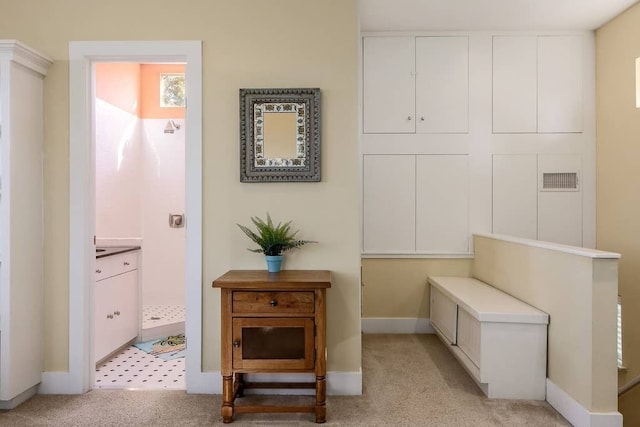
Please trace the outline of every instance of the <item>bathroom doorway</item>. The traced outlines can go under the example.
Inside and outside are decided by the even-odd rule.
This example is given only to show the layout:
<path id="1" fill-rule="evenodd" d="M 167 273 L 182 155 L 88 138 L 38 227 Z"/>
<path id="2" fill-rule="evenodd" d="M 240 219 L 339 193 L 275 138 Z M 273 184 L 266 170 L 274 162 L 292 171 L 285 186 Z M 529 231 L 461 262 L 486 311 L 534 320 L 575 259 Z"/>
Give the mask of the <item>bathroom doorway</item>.
<path id="1" fill-rule="evenodd" d="M 92 330 L 96 365 L 94 388 L 109 389 L 133 388 L 140 389 L 185 389 L 185 232 L 184 223 L 185 201 L 185 64 L 176 63 L 96 62 L 93 66 L 92 107 L 93 138 L 95 149 L 95 225 L 97 270 L 106 270 L 112 265 L 125 264 L 123 271 L 97 277 L 94 292 L 94 326 Z M 129 251 L 120 254 L 116 248 Z"/>
<path id="2" fill-rule="evenodd" d="M 143 64 L 170 63 L 185 63 L 185 86 L 189 107 L 184 118 L 185 146 L 184 162 L 185 166 L 184 252 L 185 266 L 184 292 L 185 308 L 185 336 L 190 337 L 186 350 L 186 392 L 207 392 L 206 384 L 211 384 L 212 374 L 202 371 L 202 120 L 202 42 L 197 41 L 134 42 L 121 41 L 70 42 L 69 49 L 70 90 L 70 140 L 69 163 L 70 172 L 69 205 L 70 232 L 69 237 L 69 371 L 43 376 L 43 382 L 46 389 L 53 392 L 82 393 L 92 389 L 95 379 L 95 362 L 92 331 L 95 314 L 93 310 L 94 279 L 96 266 L 96 251 L 94 239 L 96 228 L 96 191 L 95 186 L 96 168 L 92 113 L 93 64 L 101 62 L 137 63 Z"/>

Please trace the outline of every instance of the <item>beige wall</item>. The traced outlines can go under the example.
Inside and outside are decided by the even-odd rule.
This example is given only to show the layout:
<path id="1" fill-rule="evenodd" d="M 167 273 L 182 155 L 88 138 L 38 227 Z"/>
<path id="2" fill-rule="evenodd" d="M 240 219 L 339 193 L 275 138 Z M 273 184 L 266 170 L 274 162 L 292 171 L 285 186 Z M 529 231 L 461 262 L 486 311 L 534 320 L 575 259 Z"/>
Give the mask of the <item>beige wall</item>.
<path id="1" fill-rule="evenodd" d="M 631 8 L 601 28 L 596 33 L 597 85 L 597 248 L 621 253 L 619 273 L 619 291 L 623 306 L 623 359 L 628 368 L 628 372 L 621 372 L 620 387 L 640 375 L 640 268 L 640 247 L 638 240 L 640 233 L 640 199 L 638 191 L 640 180 L 640 169 L 637 164 L 640 157 L 640 110 L 635 107 L 636 88 L 635 83 L 635 61 L 640 55 L 640 3 Z"/>
<path id="2" fill-rule="evenodd" d="M 204 178 L 203 293 L 204 297 L 203 362 L 205 370 L 219 370 L 219 291 L 211 288 L 211 281 L 230 268 L 264 268 L 263 258 L 246 250 L 250 243 L 235 224 L 248 222 L 249 217 L 270 212 L 275 219 L 292 219 L 304 238 L 318 240 L 318 244 L 303 248 L 286 260 L 286 268 L 327 268 L 334 272 L 334 284 L 328 295 L 328 369 L 332 371 L 358 371 L 360 367 L 358 169 L 357 95 L 358 37 L 357 0 L 272 0 L 265 2 L 250 0 L 184 0 L 180 2 L 157 0 L 91 2 L 76 0 L 18 2 L 2 0 L 0 19 L 0 38 L 17 38 L 56 60 L 45 80 L 45 371 L 67 370 L 68 344 L 69 151 L 68 42 L 74 40 L 203 40 L 203 162 Z M 244 87 L 320 87 L 322 91 L 322 183 L 240 184 L 238 167 L 238 89 Z"/>
<path id="3" fill-rule="evenodd" d="M 429 318 L 429 295 L 427 283 L 427 276 L 470 276 L 472 259 L 362 259 L 363 299 L 363 318 Z"/>
<path id="4" fill-rule="evenodd" d="M 550 320 L 548 329 L 547 378 L 591 412 L 615 412 L 617 408 L 617 370 L 615 352 L 616 340 L 617 258 L 595 258 L 552 249 L 536 247 L 537 241 L 516 243 L 485 237 L 474 236 L 475 259 L 473 266 L 473 277 L 490 284 L 549 314 Z"/>

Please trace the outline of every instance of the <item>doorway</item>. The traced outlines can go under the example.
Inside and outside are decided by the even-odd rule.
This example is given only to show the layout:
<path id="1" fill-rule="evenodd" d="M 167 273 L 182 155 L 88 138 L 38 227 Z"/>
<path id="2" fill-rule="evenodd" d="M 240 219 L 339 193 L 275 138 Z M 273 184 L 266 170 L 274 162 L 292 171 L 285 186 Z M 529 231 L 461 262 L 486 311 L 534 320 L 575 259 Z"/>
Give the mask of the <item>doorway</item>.
<path id="1" fill-rule="evenodd" d="M 211 375 L 202 371 L 202 116 L 202 69 L 200 41 L 177 41 L 173 42 L 70 42 L 70 196 L 69 287 L 69 373 L 50 376 L 58 384 L 50 384 L 48 388 L 69 393 L 84 393 L 90 389 L 94 380 L 94 356 L 91 330 L 94 314 L 92 309 L 94 273 L 96 264 L 94 240 L 95 232 L 95 147 L 92 137 L 93 132 L 91 95 L 93 63 L 102 62 L 171 63 L 180 62 L 185 64 L 185 84 L 188 102 L 185 120 L 190 125 L 185 135 L 185 297 L 185 332 L 190 338 L 186 351 L 186 387 L 188 392 L 212 392 L 202 385 L 211 380 Z"/>
<path id="2" fill-rule="evenodd" d="M 183 218 L 185 210 L 185 64 L 177 63 L 94 62 L 92 68 L 92 133 L 95 150 L 95 223 L 97 270 L 106 271 L 114 264 L 124 270 L 98 276 L 94 287 L 94 326 L 91 332 L 96 366 L 95 388 L 184 389 L 185 339 L 185 232 Z"/>

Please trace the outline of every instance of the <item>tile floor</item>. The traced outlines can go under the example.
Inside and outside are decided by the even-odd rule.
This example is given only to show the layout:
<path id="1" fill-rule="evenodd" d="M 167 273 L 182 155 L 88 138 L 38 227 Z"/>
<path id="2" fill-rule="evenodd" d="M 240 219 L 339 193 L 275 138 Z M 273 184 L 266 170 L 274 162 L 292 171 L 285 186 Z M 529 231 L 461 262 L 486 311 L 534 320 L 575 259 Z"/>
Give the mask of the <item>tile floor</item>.
<path id="1" fill-rule="evenodd" d="M 146 329 L 185 321 L 185 305 L 145 305 L 143 308 L 143 329 Z"/>
<path id="2" fill-rule="evenodd" d="M 131 345 L 102 363 L 96 368 L 94 389 L 143 389 L 168 390 L 185 389 L 185 357 L 166 361 L 140 350 Z"/>

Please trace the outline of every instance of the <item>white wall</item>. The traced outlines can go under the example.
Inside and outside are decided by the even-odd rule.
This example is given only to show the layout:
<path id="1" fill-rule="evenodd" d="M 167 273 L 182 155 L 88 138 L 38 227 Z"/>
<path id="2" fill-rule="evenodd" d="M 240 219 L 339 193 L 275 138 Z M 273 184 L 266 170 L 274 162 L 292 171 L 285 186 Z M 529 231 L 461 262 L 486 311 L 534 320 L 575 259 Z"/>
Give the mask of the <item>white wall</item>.
<path id="1" fill-rule="evenodd" d="M 141 119 L 143 147 L 140 165 L 141 173 L 141 196 L 142 210 L 141 214 L 143 246 L 142 267 L 142 305 L 185 305 L 185 228 L 169 228 L 168 223 L 169 213 L 183 214 L 185 209 L 185 128 L 183 119 L 174 119 L 175 123 L 182 127 L 173 134 L 164 134 L 164 128 L 168 119 Z"/>
<path id="2" fill-rule="evenodd" d="M 136 115 L 125 111 L 101 99 L 95 98 L 95 136 L 96 158 L 96 238 L 138 238 L 142 237 L 141 194 L 141 174 L 140 161 L 142 153 L 142 142 L 139 119 Z"/>
<path id="3" fill-rule="evenodd" d="M 185 228 L 168 228 L 168 213 L 184 214 L 184 160 L 185 128 L 183 119 L 173 119 L 182 126 L 173 134 L 165 134 L 164 129 L 168 119 L 142 119 L 97 97 L 95 104 L 96 160 L 96 235 L 99 243 L 117 245 L 119 239 L 136 239 L 142 242 L 141 294 L 143 305 L 184 305 L 184 278 Z"/>
<path id="4" fill-rule="evenodd" d="M 619 420 L 617 405 L 616 328 L 618 254 L 545 243 L 539 241 L 490 235 L 474 235 L 475 254 L 472 275 L 477 278 L 549 314 L 547 369 L 548 386 L 546 399 L 575 425 L 615 425 Z M 616 422 L 609 424 L 576 422 L 591 416 L 610 418 Z M 567 412 L 565 405 L 573 409 Z"/>

